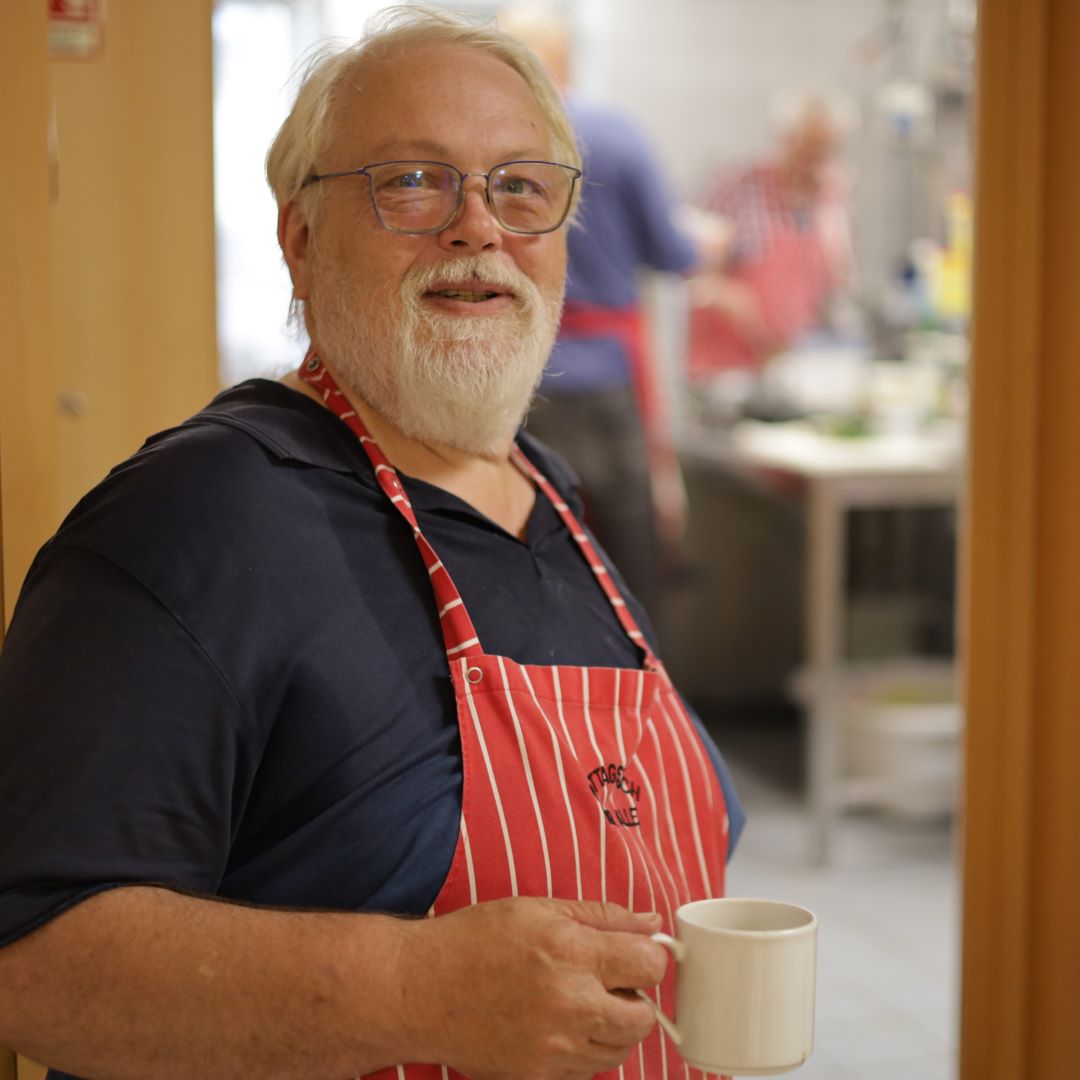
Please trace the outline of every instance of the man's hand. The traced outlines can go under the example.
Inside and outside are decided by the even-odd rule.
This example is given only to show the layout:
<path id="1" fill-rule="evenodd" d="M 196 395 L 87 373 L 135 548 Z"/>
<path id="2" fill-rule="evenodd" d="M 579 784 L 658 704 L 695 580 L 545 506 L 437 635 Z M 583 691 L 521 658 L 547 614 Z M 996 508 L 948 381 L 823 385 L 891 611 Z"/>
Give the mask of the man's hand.
<path id="1" fill-rule="evenodd" d="M 698 255 L 697 262 L 688 273 L 697 274 L 723 270 L 732 248 L 736 231 L 733 221 L 721 215 L 689 204 L 678 208 L 675 214 L 676 223 L 694 241 Z"/>
<path id="2" fill-rule="evenodd" d="M 486 903 L 414 924 L 401 958 L 410 1018 L 424 1027 L 414 1033 L 415 1044 L 424 1048 L 424 1058 L 446 1064 L 476 1080 L 579 1080 L 618 1066 L 651 1029 L 656 1021 L 652 1008 L 631 992 L 655 986 L 667 972 L 668 952 L 647 936 L 659 928 L 659 917 L 635 914 L 617 905 L 541 899 L 510 899 Z"/>

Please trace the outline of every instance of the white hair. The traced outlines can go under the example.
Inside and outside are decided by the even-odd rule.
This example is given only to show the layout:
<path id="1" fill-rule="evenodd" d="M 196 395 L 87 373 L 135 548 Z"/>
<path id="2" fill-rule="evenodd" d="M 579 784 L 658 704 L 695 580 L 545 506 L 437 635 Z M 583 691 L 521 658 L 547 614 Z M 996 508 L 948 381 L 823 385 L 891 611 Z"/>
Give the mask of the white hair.
<path id="1" fill-rule="evenodd" d="M 850 95 L 835 90 L 786 87 L 779 90 L 772 97 L 769 110 L 771 122 L 778 135 L 786 135 L 798 129 L 811 118 L 824 118 L 832 130 L 840 137 L 850 135 L 859 125 L 859 108 Z"/>

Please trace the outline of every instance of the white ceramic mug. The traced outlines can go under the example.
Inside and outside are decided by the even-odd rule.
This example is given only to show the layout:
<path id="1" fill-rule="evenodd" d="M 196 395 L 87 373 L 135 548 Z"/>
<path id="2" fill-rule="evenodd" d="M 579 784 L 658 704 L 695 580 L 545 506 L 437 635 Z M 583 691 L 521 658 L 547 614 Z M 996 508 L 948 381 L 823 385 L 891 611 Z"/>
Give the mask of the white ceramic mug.
<path id="1" fill-rule="evenodd" d="M 671 1021 L 657 1008 L 658 1020 L 676 1043 L 685 1061 L 697 1069 L 729 1075 L 768 1075 L 789 1071 L 803 1064 L 811 1053 L 813 1042 L 817 920 L 812 912 L 792 904 L 765 899 L 721 898 L 688 903 L 676 911 L 677 940 L 663 933 L 653 937 L 670 949 L 677 963 L 675 1021 Z"/>

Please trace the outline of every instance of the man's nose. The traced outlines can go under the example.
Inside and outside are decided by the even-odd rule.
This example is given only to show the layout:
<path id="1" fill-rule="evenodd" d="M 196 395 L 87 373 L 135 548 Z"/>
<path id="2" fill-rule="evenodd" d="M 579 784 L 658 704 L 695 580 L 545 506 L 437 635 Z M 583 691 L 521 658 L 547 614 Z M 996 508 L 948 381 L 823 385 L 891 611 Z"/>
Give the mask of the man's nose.
<path id="1" fill-rule="evenodd" d="M 455 217 L 447 227 L 438 234 L 440 245 L 458 251 L 465 249 L 477 251 L 484 250 L 488 251 L 501 249 L 503 238 L 503 231 L 495 218 L 487 201 L 485 178 L 481 175 L 468 175 L 463 182 L 462 203 Z"/>

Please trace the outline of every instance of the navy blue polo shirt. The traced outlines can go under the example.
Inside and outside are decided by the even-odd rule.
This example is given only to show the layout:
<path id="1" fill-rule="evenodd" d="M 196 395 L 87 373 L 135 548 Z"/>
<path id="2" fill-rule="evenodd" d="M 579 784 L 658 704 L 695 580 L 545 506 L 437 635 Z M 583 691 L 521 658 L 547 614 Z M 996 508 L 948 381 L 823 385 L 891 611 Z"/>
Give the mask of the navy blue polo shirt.
<path id="1" fill-rule="evenodd" d="M 352 432 L 327 409 L 281 384 L 255 379 L 229 390 L 185 424 L 155 436 L 83 499 L 34 561 L 0 657 L 0 942 L 8 943 L 91 894 L 119 885 L 151 882 L 260 904 L 424 914 L 435 899 L 452 859 L 459 827 L 462 770 L 453 695 L 431 587 L 411 531 L 377 486 L 366 455 Z M 552 505 L 540 492 L 522 542 L 446 490 L 402 476 L 420 526 L 450 571 L 486 650 L 528 663 L 637 667 L 641 660 Z M 524 433 L 521 448 L 578 509 L 570 470 Z M 726 789 L 733 840 L 743 819 L 716 748 L 705 738 Z M 633 599 L 630 607 L 647 635 L 652 630 Z"/>

